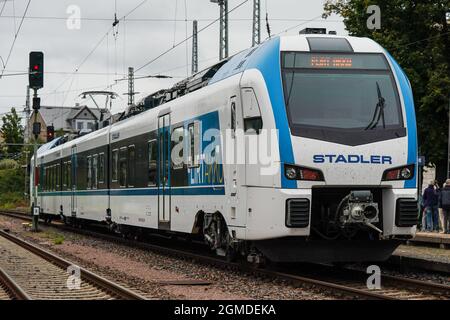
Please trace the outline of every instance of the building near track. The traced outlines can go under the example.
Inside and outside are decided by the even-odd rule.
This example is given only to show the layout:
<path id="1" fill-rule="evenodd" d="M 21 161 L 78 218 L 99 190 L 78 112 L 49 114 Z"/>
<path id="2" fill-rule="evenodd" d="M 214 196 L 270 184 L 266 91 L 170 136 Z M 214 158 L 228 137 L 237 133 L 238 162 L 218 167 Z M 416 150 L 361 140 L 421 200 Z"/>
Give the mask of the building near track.
<path id="1" fill-rule="evenodd" d="M 111 116 L 110 112 L 106 109 L 102 110 L 98 109 L 90 108 L 84 105 L 77 105 L 74 107 L 44 106 L 42 105 L 37 115 L 37 122 L 41 123 L 41 130 L 40 139 L 45 142 L 47 135 L 47 126 L 54 126 L 55 133 L 75 134 L 83 130 L 95 130 L 96 123 L 101 120 L 101 112 L 104 112 L 103 120 L 110 118 Z M 25 138 L 29 141 L 32 137 L 32 129 L 34 121 L 35 113 L 33 112 L 27 123 L 29 130 L 25 130 L 25 132 L 29 132 L 29 136 Z"/>

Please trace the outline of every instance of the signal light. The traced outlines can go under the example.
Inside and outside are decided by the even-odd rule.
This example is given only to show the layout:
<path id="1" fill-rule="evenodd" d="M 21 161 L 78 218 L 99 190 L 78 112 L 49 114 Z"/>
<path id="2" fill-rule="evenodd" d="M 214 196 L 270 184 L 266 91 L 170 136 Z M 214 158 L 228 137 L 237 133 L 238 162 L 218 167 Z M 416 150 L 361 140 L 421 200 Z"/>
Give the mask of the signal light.
<path id="1" fill-rule="evenodd" d="M 30 88 L 35 89 L 39 89 L 43 87 L 44 73 L 44 56 L 43 52 L 30 52 L 29 59 L 29 84 Z"/>
<path id="2" fill-rule="evenodd" d="M 39 110 L 40 108 L 40 98 L 38 97 L 33 97 L 33 103 L 32 108 L 35 110 Z"/>
<path id="3" fill-rule="evenodd" d="M 413 164 L 414 165 L 409 165 L 395 168 L 386 170 L 383 175 L 382 181 L 410 180 L 414 177 L 415 165 Z"/>
<path id="4" fill-rule="evenodd" d="M 54 138 L 54 126 L 47 126 L 47 142 L 49 142 L 53 140 Z"/>
<path id="5" fill-rule="evenodd" d="M 290 165 L 285 165 L 285 176 L 290 180 L 316 181 L 324 181 L 324 177 L 322 172 L 319 170 L 309 168 L 301 167 Z"/>

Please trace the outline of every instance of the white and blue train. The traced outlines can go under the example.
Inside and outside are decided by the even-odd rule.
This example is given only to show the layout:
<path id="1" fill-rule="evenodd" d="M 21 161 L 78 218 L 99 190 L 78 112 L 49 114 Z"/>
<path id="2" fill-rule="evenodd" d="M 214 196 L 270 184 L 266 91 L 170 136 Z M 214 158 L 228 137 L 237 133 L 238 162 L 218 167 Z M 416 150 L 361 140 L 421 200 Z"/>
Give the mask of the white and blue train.
<path id="1" fill-rule="evenodd" d="M 72 140 L 60 138 L 40 147 L 31 190 L 39 195 L 36 205 L 45 217 L 60 216 L 68 223 L 103 223 L 118 232 L 129 234 L 160 232 L 203 238 L 219 255 L 241 255 L 251 260 L 264 257 L 272 261 L 311 261 L 315 262 L 374 261 L 388 258 L 400 241 L 414 236 L 417 222 L 417 135 L 412 89 L 406 75 L 388 52 L 371 39 L 328 35 L 300 35 L 273 38 L 258 46 L 242 52 L 177 84 L 172 88 L 155 93 L 124 113 L 123 120 Z M 266 162 L 259 161 L 259 149 L 272 150 Z"/>

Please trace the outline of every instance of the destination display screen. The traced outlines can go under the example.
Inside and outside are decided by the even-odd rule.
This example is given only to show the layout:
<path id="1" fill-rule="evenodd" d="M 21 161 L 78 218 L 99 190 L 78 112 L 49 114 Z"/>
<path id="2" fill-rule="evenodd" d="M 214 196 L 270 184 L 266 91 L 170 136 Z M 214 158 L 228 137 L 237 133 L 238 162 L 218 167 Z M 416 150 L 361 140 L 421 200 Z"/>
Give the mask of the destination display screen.
<path id="1" fill-rule="evenodd" d="M 288 68 L 324 69 L 349 69 L 372 70 L 389 70 L 384 56 L 380 54 L 336 54 L 308 53 L 286 52 L 283 56 L 283 67 Z"/>
<path id="2" fill-rule="evenodd" d="M 350 57 L 341 57 L 335 56 L 337 57 L 323 56 L 311 56 L 310 61 L 310 66 L 314 68 L 352 68 L 353 64 L 353 59 Z"/>

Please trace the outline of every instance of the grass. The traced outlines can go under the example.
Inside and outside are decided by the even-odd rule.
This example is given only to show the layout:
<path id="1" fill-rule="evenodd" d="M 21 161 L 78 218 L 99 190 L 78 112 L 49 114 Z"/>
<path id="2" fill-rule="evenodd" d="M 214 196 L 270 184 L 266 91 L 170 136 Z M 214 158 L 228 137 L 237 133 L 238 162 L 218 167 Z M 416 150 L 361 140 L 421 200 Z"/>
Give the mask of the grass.
<path id="1" fill-rule="evenodd" d="M 28 201 L 24 199 L 23 194 L 19 192 L 7 192 L 3 193 L 0 193 L 0 209 L 7 210 L 14 209 L 18 207 L 27 207 L 29 206 Z"/>
<path id="2" fill-rule="evenodd" d="M 46 231 L 42 233 L 41 232 L 41 237 L 48 239 L 54 243 L 52 244 L 59 245 L 64 244 L 65 238 L 63 235 L 56 232 L 50 231 Z"/>

